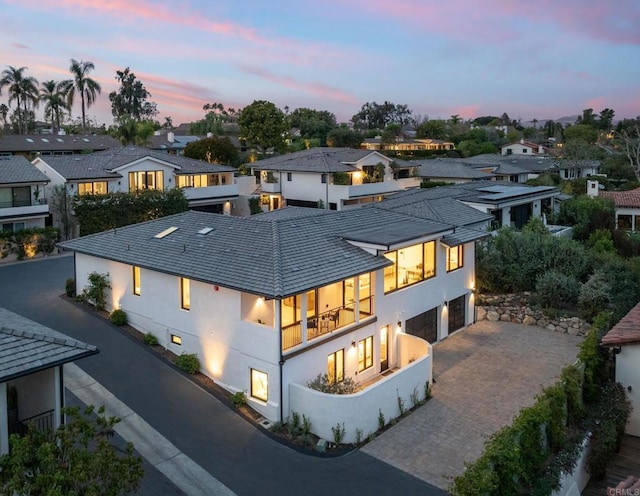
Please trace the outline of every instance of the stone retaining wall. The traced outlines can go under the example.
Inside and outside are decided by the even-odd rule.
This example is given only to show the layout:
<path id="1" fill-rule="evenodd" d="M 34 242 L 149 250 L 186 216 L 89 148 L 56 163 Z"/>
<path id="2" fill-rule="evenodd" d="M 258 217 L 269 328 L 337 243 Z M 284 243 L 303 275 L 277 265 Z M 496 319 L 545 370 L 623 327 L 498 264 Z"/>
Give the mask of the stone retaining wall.
<path id="1" fill-rule="evenodd" d="M 551 331 L 566 333 L 573 335 L 584 336 L 590 327 L 590 324 L 577 317 L 559 317 L 553 318 L 545 315 L 542 311 L 533 309 L 527 303 L 531 293 L 526 292 L 521 294 L 489 295 L 477 295 L 476 320 L 499 321 L 517 323 L 527 325 L 536 325 Z"/>

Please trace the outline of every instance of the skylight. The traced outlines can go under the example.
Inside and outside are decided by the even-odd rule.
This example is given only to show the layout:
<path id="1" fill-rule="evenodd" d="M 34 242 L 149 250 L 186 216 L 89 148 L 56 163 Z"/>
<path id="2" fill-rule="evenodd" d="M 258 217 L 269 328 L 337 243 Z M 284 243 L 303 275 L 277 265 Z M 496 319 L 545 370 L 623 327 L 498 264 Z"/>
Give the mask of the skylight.
<path id="1" fill-rule="evenodd" d="M 64 140 L 61 138 L 57 138 L 57 141 L 61 143 L 64 143 Z"/>
<path id="2" fill-rule="evenodd" d="M 179 229 L 178 227 L 174 226 L 172 226 L 155 235 L 154 238 L 161 239 L 165 237 Z"/>
<path id="3" fill-rule="evenodd" d="M 46 138 L 41 138 L 42 141 L 46 143 L 49 143 L 49 140 Z"/>
<path id="4" fill-rule="evenodd" d="M 83 138 L 83 141 L 88 143 L 90 140 L 87 138 Z"/>
<path id="5" fill-rule="evenodd" d="M 30 143 L 32 143 L 35 141 L 31 138 L 26 138 L 26 141 Z"/>
<path id="6" fill-rule="evenodd" d="M 215 229 L 212 227 L 205 227 L 198 231 L 198 234 L 205 235 L 209 233 Z"/>

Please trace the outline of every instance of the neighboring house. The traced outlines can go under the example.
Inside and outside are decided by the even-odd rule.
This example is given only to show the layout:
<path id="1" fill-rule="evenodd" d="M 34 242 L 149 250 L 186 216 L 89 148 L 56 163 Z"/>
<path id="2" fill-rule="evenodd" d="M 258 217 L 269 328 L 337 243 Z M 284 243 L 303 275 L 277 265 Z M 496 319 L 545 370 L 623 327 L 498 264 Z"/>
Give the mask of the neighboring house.
<path id="1" fill-rule="evenodd" d="M 31 165 L 27 159 L 21 156 L 0 157 L 0 223 L 2 231 L 18 231 L 26 228 L 45 227 L 45 220 L 49 214 L 49 208 L 45 194 L 45 187 L 49 181 L 48 177 Z"/>
<path id="2" fill-rule="evenodd" d="M 456 184 L 461 183 L 480 180 L 495 180 L 496 176 L 493 173 L 481 171 L 468 166 L 459 160 L 436 158 L 438 159 L 417 160 L 412 162 L 419 165 L 418 174 L 420 178 L 432 181 L 442 181 Z"/>
<path id="3" fill-rule="evenodd" d="M 361 144 L 361 148 L 368 150 L 379 151 L 393 151 L 400 152 L 423 151 L 443 151 L 455 149 L 455 143 L 443 140 L 426 138 L 416 139 L 401 139 L 396 142 L 382 142 L 381 136 L 373 138 L 368 138 Z"/>
<path id="4" fill-rule="evenodd" d="M 108 135 L 87 135 L 83 136 L 75 135 L 35 134 L 31 135 L 5 135 L 0 137 L 0 156 L 13 155 L 22 155 L 30 159 L 37 156 L 51 156 L 80 154 L 94 152 L 120 146 L 121 144 L 118 140 Z"/>
<path id="5" fill-rule="evenodd" d="M 246 165 L 258 173 L 263 204 L 268 204 L 271 211 L 284 206 L 316 207 L 320 205 L 331 210 L 343 210 L 378 201 L 390 194 L 407 188 L 420 186 L 420 178 L 415 175 L 416 165 L 409 162 L 394 160 L 378 152 L 358 149 L 317 147 L 289 154 L 277 156 Z"/>
<path id="6" fill-rule="evenodd" d="M 201 137 L 190 135 L 177 135 L 171 131 L 164 133 L 156 131 L 152 137 L 151 136 L 145 146 L 145 147 L 156 151 L 170 154 L 183 156 L 185 148 L 188 144 L 199 140 Z"/>
<path id="7" fill-rule="evenodd" d="M 615 380 L 627 389 L 628 395 L 632 403 L 633 410 L 626 427 L 626 433 L 635 436 L 640 436 L 640 304 L 638 304 L 624 317 L 610 329 L 601 342 L 603 346 L 613 347 L 615 356 Z"/>
<path id="8" fill-rule="evenodd" d="M 32 163 L 51 180 L 50 186 L 64 184 L 71 194 L 102 194 L 114 192 L 130 192 L 149 189 L 160 189 L 183 188 L 190 207 L 230 215 L 234 209 L 233 204 L 238 197 L 238 189 L 235 183 L 235 168 L 163 153 L 136 146 L 120 147 L 91 154 L 57 157 L 38 157 Z"/>
<path id="9" fill-rule="evenodd" d="M 516 142 L 509 143 L 501 146 L 500 149 L 501 155 L 543 155 L 547 152 L 546 148 L 542 145 L 521 139 L 520 141 Z"/>
<path id="10" fill-rule="evenodd" d="M 109 273 L 108 309 L 121 308 L 127 313 L 128 321 L 143 333 L 152 332 L 161 344 L 176 354 L 197 353 L 203 372 L 230 392 L 246 392 L 248 403 L 270 421 L 285 421 L 293 412 L 310 417 L 313 432 L 326 439 L 332 439 L 331 427 L 344 422 L 347 442 L 354 442 L 357 428 L 365 435 L 377 431 L 379 410 L 388 419 L 398 416 L 398 397 L 410 406 L 412 393 L 423 398 L 425 382 L 431 382 L 432 358 L 431 345 L 474 321 L 475 241 L 486 236 L 487 232 L 428 218 L 438 215 L 427 209 L 406 214 L 383 202 L 344 212 L 290 207 L 251 217 L 229 217 L 192 211 L 61 243 L 62 248 L 75 251 L 75 276 L 78 290 L 86 285 L 88 273 Z M 351 377 L 363 388 L 354 395 L 328 395 L 305 386 L 320 374 L 327 374 L 332 382 Z M 467 222 L 473 215 L 478 225 L 485 225 L 489 217 L 459 203 L 456 214 Z"/>
<path id="11" fill-rule="evenodd" d="M 628 191 L 599 191 L 599 186 L 597 181 L 588 181 L 588 193 L 591 196 L 599 196 L 613 200 L 615 207 L 615 211 L 616 225 L 617 229 L 634 232 L 640 231 L 640 188 Z"/>
<path id="12" fill-rule="evenodd" d="M 0 307 L 0 456 L 9 452 L 9 436 L 14 433 L 24 434 L 31 423 L 38 430 L 57 429 L 62 423 L 61 409 L 64 405 L 63 365 L 67 363 L 98 353 L 98 349 L 94 346 L 74 340 L 67 336 Z"/>

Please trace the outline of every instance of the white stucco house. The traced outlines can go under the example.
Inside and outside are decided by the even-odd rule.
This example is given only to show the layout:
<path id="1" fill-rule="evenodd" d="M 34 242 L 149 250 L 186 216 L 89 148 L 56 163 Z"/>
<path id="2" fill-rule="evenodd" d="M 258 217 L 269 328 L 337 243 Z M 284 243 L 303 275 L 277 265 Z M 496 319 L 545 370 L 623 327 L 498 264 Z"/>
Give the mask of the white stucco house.
<path id="1" fill-rule="evenodd" d="M 622 230 L 636 232 L 640 230 L 640 188 L 628 191 L 600 191 L 599 186 L 597 181 L 588 181 L 588 193 L 591 196 L 598 196 L 611 199 L 615 205 L 616 228 Z"/>
<path id="2" fill-rule="evenodd" d="M 45 220 L 49 214 L 49 207 L 46 200 L 45 187 L 49 182 L 49 178 L 44 174 L 32 166 L 26 158 L 17 155 L 15 156 L 0 156 L 0 226 L 2 231 L 17 231 L 28 228 L 45 227 Z"/>
<path id="3" fill-rule="evenodd" d="M 137 190 L 183 188 L 190 207 L 229 215 L 234 213 L 235 203 L 238 197 L 238 188 L 235 182 L 235 168 L 163 153 L 136 146 L 125 146 L 89 154 L 56 156 L 40 156 L 33 160 L 32 164 L 47 176 L 50 186 L 65 184 L 70 194 L 101 194 L 115 192 L 132 192 Z"/>
<path id="4" fill-rule="evenodd" d="M 500 147 L 500 151 L 501 155 L 541 155 L 546 154 L 547 151 L 545 147 L 542 145 L 521 139 L 520 141 L 513 142 L 505 144 Z"/>
<path id="5" fill-rule="evenodd" d="M 317 209 L 289 207 L 250 217 L 230 217 L 192 211 L 61 243 L 62 248 L 74 251 L 77 288 L 81 292 L 91 272 L 109 273 L 108 309 L 121 308 L 126 312 L 130 323 L 144 333 L 151 332 L 173 353 L 197 353 L 203 373 L 231 392 L 245 391 L 250 405 L 270 421 L 286 420 L 294 411 L 311 419 L 313 433 L 332 440 L 331 426 L 344 422 L 347 442 L 355 441 L 357 428 L 365 435 L 377 431 L 379 410 L 388 419 L 398 416 L 398 396 L 410 407 L 412 397 L 424 398 L 424 385 L 432 380 L 432 344 L 474 322 L 474 241 L 485 236 L 490 216 L 451 199 L 443 198 L 439 205 L 450 206 L 446 221 L 430 207 L 420 210 L 411 205 L 384 202 L 341 212 Z M 329 395 L 306 387 L 308 382 L 325 373 L 334 382 L 350 376 L 360 384 L 361 391 L 350 395 Z M 404 206 L 413 213 L 402 213 Z"/>
<path id="6" fill-rule="evenodd" d="M 276 210 L 284 205 L 317 208 L 319 204 L 324 208 L 334 210 L 344 210 L 379 201 L 389 194 L 420 185 L 420 179 L 415 173 L 416 167 L 413 163 L 391 159 L 377 151 L 342 148 L 315 147 L 310 149 L 265 159 L 247 165 L 258 176 L 263 203 L 269 206 L 269 210 Z"/>
<path id="7" fill-rule="evenodd" d="M 626 429 L 626 433 L 635 436 L 640 436 L 640 304 L 638 304 L 624 317 L 608 331 L 602 340 L 602 345 L 614 348 L 615 360 L 615 380 L 620 383 L 626 388 L 633 407 Z"/>
<path id="8" fill-rule="evenodd" d="M 64 394 L 63 371 L 64 364 L 99 353 L 95 346 L 74 340 L 67 336 L 0 307 L 0 456 L 9 452 L 9 435 L 14 434 L 25 434 L 28 424 L 33 424 L 37 430 L 56 429 L 63 423 L 61 410 L 64 405 Z"/>

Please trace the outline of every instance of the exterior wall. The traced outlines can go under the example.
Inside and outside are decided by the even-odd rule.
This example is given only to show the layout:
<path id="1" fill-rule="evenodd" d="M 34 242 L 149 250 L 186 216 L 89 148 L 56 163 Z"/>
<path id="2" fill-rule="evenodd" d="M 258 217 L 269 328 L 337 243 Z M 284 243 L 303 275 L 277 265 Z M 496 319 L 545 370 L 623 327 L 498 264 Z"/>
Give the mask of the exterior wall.
<path id="1" fill-rule="evenodd" d="M 616 207 L 615 213 L 616 221 L 616 226 L 618 226 L 618 218 L 621 216 L 631 216 L 631 231 L 635 232 L 640 230 L 640 223 L 635 221 L 640 220 L 640 207 L 636 208 L 624 207 Z M 638 216 L 638 219 L 635 217 Z"/>
<path id="2" fill-rule="evenodd" d="M 582 447 L 582 451 L 577 461 L 572 473 L 567 473 L 562 470 L 560 481 L 560 487 L 552 493 L 552 496 L 573 496 L 580 495 L 590 480 L 590 475 L 586 468 L 586 463 L 589 452 L 589 436 L 584 441 Z"/>
<path id="3" fill-rule="evenodd" d="M 418 400 L 424 399 L 424 383 L 431 380 L 432 364 L 431 346 L 422 339 L 407 335 L 401 335 L 398 340 L 401 350 L 409 349 L 412 351 L 400 354 L 410 357 L 400 363 L 401 369 L 364 389 L 354 394 L 344 395 L 331 395 L 310 389 L 298 383 L 290 384 L 291 408 L 289 413 L 296 412 L 311 419 L 311 431 L 325 440 L 332 440 L 333 436 L 331 428 L 344 423 L 345 433 L 344 443 L 352 443 L 356 441 L 356 429 L 360 429 L 362 440 L 379 429 L 378 416 L 381 411 L 387 421 L 400 415 L 398 398 L 403 399 L 406 410 L 412 407 L 412 394 Z"/>
<path id="4" fill-rule="evenodd" d="M 3 381 L 0 385 L 0 456 L 9 453 L 8 417 L 7 390 L 7 383 Z"/>
<path id="5" fill-rule="evenodd" d="M 117 171 L 123 177 L 117 181 L 114 186 L 116 189 L 108 191 L 116 191 L 129 192 L 129 172 L 150 171 L 163 171 L 163 189 L 175 188 L 175 181 L 174 168 L 147 158 L 136 162 L 134 164 L 119 168 Z"/>
<path id="6" fill-rule="evenodd" d="M 633 409 L 625 433 L 636 436 L 640 436 L 640 344 L 630 344 L 621 346 L 621 352 L 616 357 L 616 381 L 621 383 L 628 391 L 628 395 L 632 403 Z"/>
<path id="7" fill-rule="evenodd" d="M 292 199 L 316 202 L 321 199 L 328 209 L 329 199 L 329 183 L 332 179 L 331 174 L 327 174 L 327 184 L 321 183 L 321 174 L 314 173 L 292 172 L 292 181 L 287 181 L 287 173 L 273 173 L 278 178 L 282 196 L 286 199 Z"/>
<path id="8" fill-rule="evenodd" d="M 50 410 L 55 410 L 59 402 L 55 394 L 58 368 L 54 367 L 15 379 L 9 383 L 17 388 L 18 396 L 18 420 L 23 420 L 37 415 Z"/>

